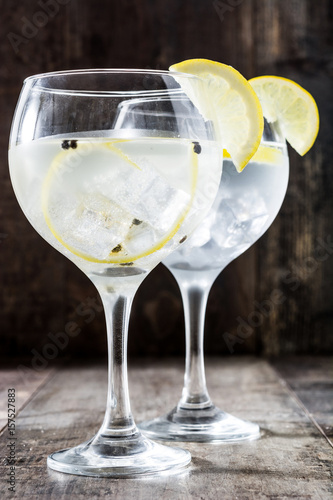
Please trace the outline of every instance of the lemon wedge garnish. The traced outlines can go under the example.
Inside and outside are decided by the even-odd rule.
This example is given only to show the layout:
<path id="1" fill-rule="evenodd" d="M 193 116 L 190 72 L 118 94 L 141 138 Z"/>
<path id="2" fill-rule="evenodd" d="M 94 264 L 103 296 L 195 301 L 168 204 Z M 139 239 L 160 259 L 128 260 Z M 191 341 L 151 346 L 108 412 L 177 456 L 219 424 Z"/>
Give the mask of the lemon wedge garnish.
<path id="1" fill-rule="evenodd" d="M 135 145 L 132 141 L 120 140 L 97 141 L 87 140 L 78 141 L 78 149 L 60 151 L 53 160 L 43 182 L 42 193 L 42 209 L 45 220 L 50 230 L 60 244 L 75 255 L 90 262 L 128 265 L 159 250 L 169 242 L 180 228 L 191 207 L 197 183 L 198 155 L 194 152 L 192 143 L 185 142 L 173 143 L 173 148 L 187 166 L 187 175 L 182 179 L 183 185 L 178 190 L 169 184 L 175 183 L 175 179 L 169 177 L 173 175 L 167 168 L 163 179 L 160 172 L 136 161 L 136 157 L 142 161 L 144 150 L 155 151 L 157 158 L 160 153 L 159 148 L 166 148 L 157 139 L 148 140 L 146 145 L 143 139 L 135 155 Z M 138 217 L 137 208 L 141 201 L 141 211 L 146 211 L 147 218 Z M 165 200 L 169 197 L 169 205 Z"/>
<path id="2" fill-rule="evenodd" d="M 236 70 L 232 67 L 221 63 L 205 59 L 191 59 L 172 65 L 169 70 L 192 74 L 201 78 L 209 85 L 208 91 L 195 79 L 185 81 L 179 77 L 179 82 L 185 92 L 198 109 L 205 119 L 213 121 L 220 142 L 230 155 L 237 170 L 241 171 L 249 161 L 258 148 L 263 133 L 263 116 L 261 106 L 258 98 L 246 79 Z"/>
<path id="3" fill-rule="evenodd" d="M 301 155 L 304 155 L 312 146 L 317 136 L 319 128 L 319 115 L 317 106 L 315 101 L 309 92 L 293 81 L 282 77 L 272 76 L 261 76 L 249 80 L 261 103 L 265 118 L 270 122 L 278 121 L 282 133 L 291 146 Z"/>

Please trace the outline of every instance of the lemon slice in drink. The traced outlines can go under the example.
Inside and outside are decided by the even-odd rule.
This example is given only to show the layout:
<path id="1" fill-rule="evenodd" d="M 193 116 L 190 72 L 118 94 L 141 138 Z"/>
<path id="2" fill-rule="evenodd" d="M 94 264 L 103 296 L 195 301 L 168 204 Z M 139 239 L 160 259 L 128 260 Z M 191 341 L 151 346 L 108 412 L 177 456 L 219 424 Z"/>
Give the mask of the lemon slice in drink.
<path id="1" fill-rule="evenodd" d="M 260 144 L 258 149 L 251 159 L 251 163 L 259 163 L 269 165 L 279 165 L 283 162 L 283 158 L 284 154 L 283 151 L 278 148 L 267 146 Z M 225 149 L 223 155 L 225 159 L 231 159 L 231 157 Z"/>
<path id="2" fill-rule="evenodd" d="M 261 106 L 258 98 L 246 79 L 236 70 L 231 66 L 205 59 L 191 59 L 172 65 L 169 70 L 192 74 L 204 79 L 209 86 L 209 90 L 203 88 L 201 82 L 194 79 L 186 81 L 179 79 L 179 83 L 205 119 L 213 121 L 221 144 L 229 153 L 238 171 L 242 170 L 257 150 L 262 136 L 263 128 L 263 116 Z"/>
<path id="3" fill-rule="evenodd" d="M 94 139 L 77 141 L 77 148 L 61 151 L 55 157 L 44 180 L 42 192 L 42 208 L 45 220 L 49 228 L 58 241 L 73 254 L 91 262 L 130 265 L 137 259 L 147 256 L 160 249 L 176 234 L 190 209 L 194 194 L 197 177 L 197 156 L 193 150 L 193 144 L 186 141 L 153 138 L 134 141 L 118 140 L 103 141 Z M 173 157 L 177 160 L 179 168 L 184 172 L 182 178 L 175 179 L 171 169 L 161 166 L 162 161 L 172 161 Z"/>
<path id="4" fill-rule="evenodd" d="M 255 91 L 261 103 L 264 115 L 269 122 L 278 121 L 283 135 L 289 143 L 300 155 L 304 155 L 312 146 L 317 136 L 319 128 L 319 115 L 317 106 L 312 96 L 303 88 L 293 81 L 285 78 L 273 76 L 259 76 L 248 81 Z"/>

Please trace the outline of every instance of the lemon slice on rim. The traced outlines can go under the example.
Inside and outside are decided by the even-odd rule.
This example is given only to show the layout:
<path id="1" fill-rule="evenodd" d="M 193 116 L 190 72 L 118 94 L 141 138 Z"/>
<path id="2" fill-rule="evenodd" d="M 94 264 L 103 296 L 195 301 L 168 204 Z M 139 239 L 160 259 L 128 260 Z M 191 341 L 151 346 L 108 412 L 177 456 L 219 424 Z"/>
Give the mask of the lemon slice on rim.
<path id="1" fill-rule="evenodd" d="M 198 155 L 194 152 L 192 143 L 181 141 L 172 144 L 173 152 L 177 157 L 185 173 L 182 179 L 173 179 L 169 169 L 154 168 L 152 157 L 160 158 L 162 150 L 169 149 L 165 142 L 154 139 L 141 139 L 139 145 L 127 140 L 79 140 L 77 149 L 62 151 L 56 155 L 44 179 L 42 191 L 42 209 L 46 223 L 57 240 L 73 254 L 91 262 L 130 265 L 136 260 L 152 254 L 167 244 L 178 231 L 190 209 L 193 200 L 197 179 Z M 148 148 L 151 162 L 142 162 L 144 153 Z"/>
<path id="2" fill-rule="evenodd" d="M 185 81 L 179 78 L 179 83 L 205 119 L 213 121 L 219 140 L 230 155 L 238 171 L 242 170 L 257 150 L 262 136 L 263 128 L 263 116 L 261 106 L 258 98 L 246 79 L 236 70 L 232 67 L 221 63 L 205 59 L 191 59 L 170 66 L 170 71 L 177 71 L 194 75 L 204 79 L 209 86 L 208 92 L 196 79 Z"/>
<path id="3" fill-rule="evenodd" d="M 261 76 L 249 80 L 261 103 L 264 116 L 270 122 L 278 121 L 282 133 L 291 146 L 301 155 L 304 155 L 312 146 L 317 136 L 319 128 L 319 115 L 316 103 L 311 94 L 302 87 L 293 81 L 282 77 L 272 76 Z"/>

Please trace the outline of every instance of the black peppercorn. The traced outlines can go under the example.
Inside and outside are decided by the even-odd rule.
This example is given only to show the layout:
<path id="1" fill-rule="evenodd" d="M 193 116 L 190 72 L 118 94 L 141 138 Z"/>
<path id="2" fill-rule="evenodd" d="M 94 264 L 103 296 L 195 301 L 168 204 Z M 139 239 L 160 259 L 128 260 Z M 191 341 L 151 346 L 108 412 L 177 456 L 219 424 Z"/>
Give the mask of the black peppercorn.
<path id="1" fill-rule="evenodd" d="M 201 149 L 202 149 L 199 143 L 200 142 L 195 141 L 194 143 L 193 141 L 194 147 L 193 149 L 196 154 L 200 154 L 201 153 Z"/>
<path id="2" fill-rule="evenodd" d="M 62 141 L 61 147 L 66 150 L 70 149 L 76 149 L 77 147 L 77 140 L 66 140 Z"/>
<path id="3" fill-rule="evenodd" d="M 112 249 L 112 253 L 117 253 L 121 251 L 122 249 L 122 248 L 121 244 L 118 244 L 117 246 Z"/>

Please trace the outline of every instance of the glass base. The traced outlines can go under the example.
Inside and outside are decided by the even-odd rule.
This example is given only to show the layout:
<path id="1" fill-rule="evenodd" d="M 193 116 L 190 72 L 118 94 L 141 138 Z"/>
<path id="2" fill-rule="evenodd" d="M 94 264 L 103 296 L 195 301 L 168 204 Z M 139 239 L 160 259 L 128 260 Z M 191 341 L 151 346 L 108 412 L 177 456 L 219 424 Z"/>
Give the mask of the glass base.
<path id="1" fill-rule="evenodd" d="M 145 437 L 141 433 L 137 433 L 133 436 L 120 438 L 97 436 L 91 440 L 76 447 L 59 451 L 51 454 L 47 460 L 47 465 L 52 469 L 64 473 L 88 476 L 107 477 L 129 477 L 138 475 L 177 471 L 190 463 L 192 457 L 188 451 L 155 443 Z"/>
<path id="2" fill-rule="evenodd" d="M 236 442 L 256 439 L 260 437 L 260 429 L 257 424 L 242 420 L 224 412 L 212 404 L 206 408 L 201 408 L 193 409 L 177 407 L 167 414 L 149 421 L 146 421 L 138 425 L 141 431 L 150 438 L 166 440 L 189 442 Z"/>

